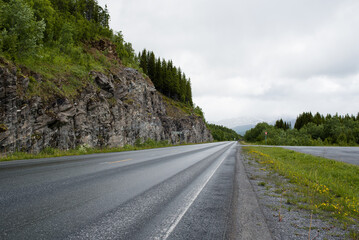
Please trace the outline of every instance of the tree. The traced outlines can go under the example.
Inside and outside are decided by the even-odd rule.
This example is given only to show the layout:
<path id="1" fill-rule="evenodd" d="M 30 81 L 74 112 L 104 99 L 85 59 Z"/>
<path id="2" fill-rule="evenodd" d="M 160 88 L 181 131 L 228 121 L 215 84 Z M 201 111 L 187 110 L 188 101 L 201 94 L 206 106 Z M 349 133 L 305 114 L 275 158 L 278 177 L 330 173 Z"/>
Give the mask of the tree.
<path id="1" fill-rule="evenodd" d="M 56 22 L 56 13 L 54 9 L 50 0 L 26 0 L 29 5 L 33 10 L 36 21 L 40 21 L 44 19 L 46 26 L 44 33 L 44 41 L 49 41 L 53 40 Z"/>
<path id="2" fill-rule="evenodd" d="M 148 75 L 154 84 L 157 90 L 166 96 L 175 100 L 180 101 L 188 105 L 193 107 L 192 92 L 190 80 L 187 80 L 185 75 L 180 68 L 175 67 L 171 59 L 167 61 L 164 59 L 156 58 L 155 54 L 151 51 L 144 50 L 138 54 L 139 64 L 140 68 L 142 68 L 143 72 Z M 123 41 L 121 34 L 119 43 Z"/>
<path id="3" fill-rule="evenodd" d="M 233 130 L 223 126 L 212 124 L 207 124 L 207 126 L 211 133 L 215 141 L 233 141 L 234 139 L 237 140 L 241 138 L 242 137 Z"/>
<path id="4" fill-rule="evenodd" d="M 163 86 L 162 74 L 160 73 L 162 73 L 161 64 L 161 60 L 159 57 L 157 60 L 156 58 L 155 67 L 155 77 L 153 78 L 157 79 L 154 81 L 156 82 L 155 86 L 158 91 L 162 92 Z"/>
<path id="5" fill-rule="evenodd" d="M 268 132 L 271 127 L 270 126 L 270 125 L 264 122 L 260 123 L 258 123 L 255 127 L 247 131 L 244 136 L 245 140 L 251 142 L 259 142 L 264 140 L 265 134 L 264 134 L 266 130 Z"/>
<path id="6" fill-rule="evenodd" d="M 284 126 L 284 123 L 282 119 L 278 120 L 277 120 L 275 124 L 275 127 L 278 128 L 282 128 L 283 130 Z"/>
<path id="7" fill-rule="evenodd" d="M 156 68 L 155 63 L 156 65 L 155 60 L 155 56 L 153 52 L 151 52 L 153 51 L 149 52 L 149 55 L 147 65 L 147 70 L 149 78 L 150 78 L 155 85 L 156 87 L 157 83 L 156 85 L 157 79 L 155 77 L 155 70 L 156 72 L 155 66 Z"/>
<path id="8" fill-rule="evenodd" d="M 322 124 L 324 121 L 324 116 L 322 115 L 318 112 L 314 115 L 313 120 L 313 122 L 318 125 Z"/>
<path id="9" fill-rule="evenodd" d="M 290 122 L 286 122 L 281 119 L 279 120 L 277 120 L 275 124 L 275 127 L 279 129 L 287 130 L 291 128 L 291 124 Z"/>
<path id="10" fill-rule="evenodd" d="M 148 74 L 147 61 L 147 53 L 146 49 L 143 49 L 142 53 L 140 55 L 140 66 L 145 74 L 147 75 Z"/>
<path id="11" fill-rule="evenodd" d="M 167 96 L 169 96 L 169 88 L 168 90 L 169 83 L 167 67 L 167 63 L 165 59 L 162 59 L 161 69 L 161 73 L 162 89 L 162 93 L 166 95 Z"/>
<path id="12" fill-rule="evenodd" d="M 295 129 L 299 130 L 305 125 L 311 122 L 313 122 L 313 116 L 311 112 L 304 112 L 298 116 L 296 120 L 294 128 L 297 128 Z"/>
<path id="13" fill-rule="evenodd" d="M 13 0 L 8 3 L 4 3 L 0 8 L 0 29 L 1 33 L 0 36 L 2 44 L 1 45 L 3 51 L 8 52 L 13 56 L 17 55 L 18 57 L 34 53 L 37 47 L 41 46 L 42 40 L 44 36 L 45 24 L 44 20 L 36 21 L 33 11 L 30 7 L 25 1 L 21 0 Z"/>
<path id="14" fill-rule="evenodd" d="M 190 105 L 191 106 L 193 106 L 192 95 L 191 83 L 190 78 L 186 83 L 186 103 Z"/>

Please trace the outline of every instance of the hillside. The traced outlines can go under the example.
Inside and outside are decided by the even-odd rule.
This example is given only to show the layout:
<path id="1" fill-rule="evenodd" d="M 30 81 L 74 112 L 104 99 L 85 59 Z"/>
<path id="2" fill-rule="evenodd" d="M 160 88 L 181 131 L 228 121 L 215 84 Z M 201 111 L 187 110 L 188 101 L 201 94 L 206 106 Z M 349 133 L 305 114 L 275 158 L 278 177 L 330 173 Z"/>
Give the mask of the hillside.
<path id="1" fill-rule="evenodd" d="M 213 124 L 207 124 L 207 126 L 209 129 L 215 141 L 232 141 L 241 139 L 242 137 L 232 129 L 219 125 Z"/>
<path id="2" fill-rule="evenodd" d="M 63 149 L 75 148 L 81 145 L 87 145 L 91 147 L 105 147 L 120 146 L 150 139 L 158 141 L 166 140 L 172 143 L 195 143 L 211 141 L 212 137 L 205 124 L 201 110 L 193 106 L 189 79 L 175 67 L 171 61 L 162 60 L 167 68 L 161 68 L 163 77 L 171 80 L 161 81 L 162 94 L 157 91 L 157 87 L 140 66 L 140 60 L 134 52 L 130 43 L 125 42 L 121 33 L 114 33 L 108 26 L 109 16 L 106 9 L 101 7 L 93 0 L 68 1 L 46 0 L 22 0 L 6 1 L 0 0 L 0 152 L 25 151 L 38 152 L 47 147 Z M 182 89 L 179 80 L 187 87 Z M 170 91 L 174 88 L 177 92 Z"/>

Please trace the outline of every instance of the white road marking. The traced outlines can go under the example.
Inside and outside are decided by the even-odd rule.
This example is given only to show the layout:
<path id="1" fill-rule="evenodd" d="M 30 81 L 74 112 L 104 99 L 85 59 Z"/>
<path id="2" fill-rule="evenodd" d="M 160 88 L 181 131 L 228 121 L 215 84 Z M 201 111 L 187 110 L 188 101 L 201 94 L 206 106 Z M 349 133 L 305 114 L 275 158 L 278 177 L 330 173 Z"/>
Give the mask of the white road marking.
<path id="1" fill-rule="evenodd" d="M 205 181 L 201 182 L 195 189 L 188 194 L 185 198 L 187 204 L 182 208 L 178 209 L 177 214 L 175 214 L 171 216 L 169 216 L 170 219 L 167 218 L 167 222 L 169 223 L 169 226 L 165 226 L 160 233 L 156 236 L 151 239 L 157 240 L 162 239 L 167 239 L 176 227 L 183 217 L 188 210 L 194 202 L 206 185 L 212 177 L 219 167 L 227 157 L 228 156 L 230 151 L 235 145 L 234 143 L 226 152 L 221 155 L 221 159 L 218 161 L 216 166 L 213 170 L 209 172 L 205 178 L 204 177 Z"/>

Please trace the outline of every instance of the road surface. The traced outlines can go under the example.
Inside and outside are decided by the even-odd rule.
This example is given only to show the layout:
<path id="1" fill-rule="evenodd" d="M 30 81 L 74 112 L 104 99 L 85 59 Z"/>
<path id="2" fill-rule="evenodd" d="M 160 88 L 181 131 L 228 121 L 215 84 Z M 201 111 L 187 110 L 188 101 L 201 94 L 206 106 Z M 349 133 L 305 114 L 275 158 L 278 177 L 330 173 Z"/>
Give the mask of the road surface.
<path id="1" fill-rule="evenodd" d="M 269 231 L 259 207 L 256 198 L 245 174 L 238 150 L 239 146 L 236 142 L 222 142 L 218 143 L 174 147 L 139 151 L 56 158 L 52 159 L 24 160 L 0 163 L 0 239 L 244 239 L 250 236 L 259 239 L 271 239 Z"/>
<path id="2" fill-rule="evenodd" d="M 344 162 L 356 165 L 359 165 L 359 147 L 315 147 L 307 146 L 309 147 L 295 146 L 280 146 L 287 149 L 288 149 L 317 156 Z"/>

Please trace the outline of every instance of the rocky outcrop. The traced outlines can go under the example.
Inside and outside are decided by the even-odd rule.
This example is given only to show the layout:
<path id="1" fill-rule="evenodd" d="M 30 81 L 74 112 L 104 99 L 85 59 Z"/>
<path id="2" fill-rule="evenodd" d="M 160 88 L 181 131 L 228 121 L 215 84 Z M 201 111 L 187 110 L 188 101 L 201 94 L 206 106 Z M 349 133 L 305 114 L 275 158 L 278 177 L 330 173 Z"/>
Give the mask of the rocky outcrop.
<path id="1" fill-rule="evenodd" d="M 91 72 L 91 77 L 94 81 L 79 92 L 77 97 L 70 99 L 62 97 L 53 97 L 51 101 L 45 100 L 40 97 L 26 97 L 26 92 L 29 85 L 29 77 L 17 76 L 16 68 L 0 66 L 0 152 L 27 151 L 38 152 L 47 147 L 66 149 L 74 148 L 85 143 L 91 147 L 108 147 L 123 146 L 127 144 L 133 144 L 138 139 L 168 140 L 172 143 L 197 143 L 211 141 L 212 137 L 201 118 L 193 115 L 185 115 L 176 118 L 166 115 L 166 105 L 160 95 L 149 80 L 143 78 L 141 74 L 132 68 L 120 68 L 114 73 L 105 74 L 97 72 Z M 41 81 L 40 77 L 35 77 L 36 81 Z"/>

